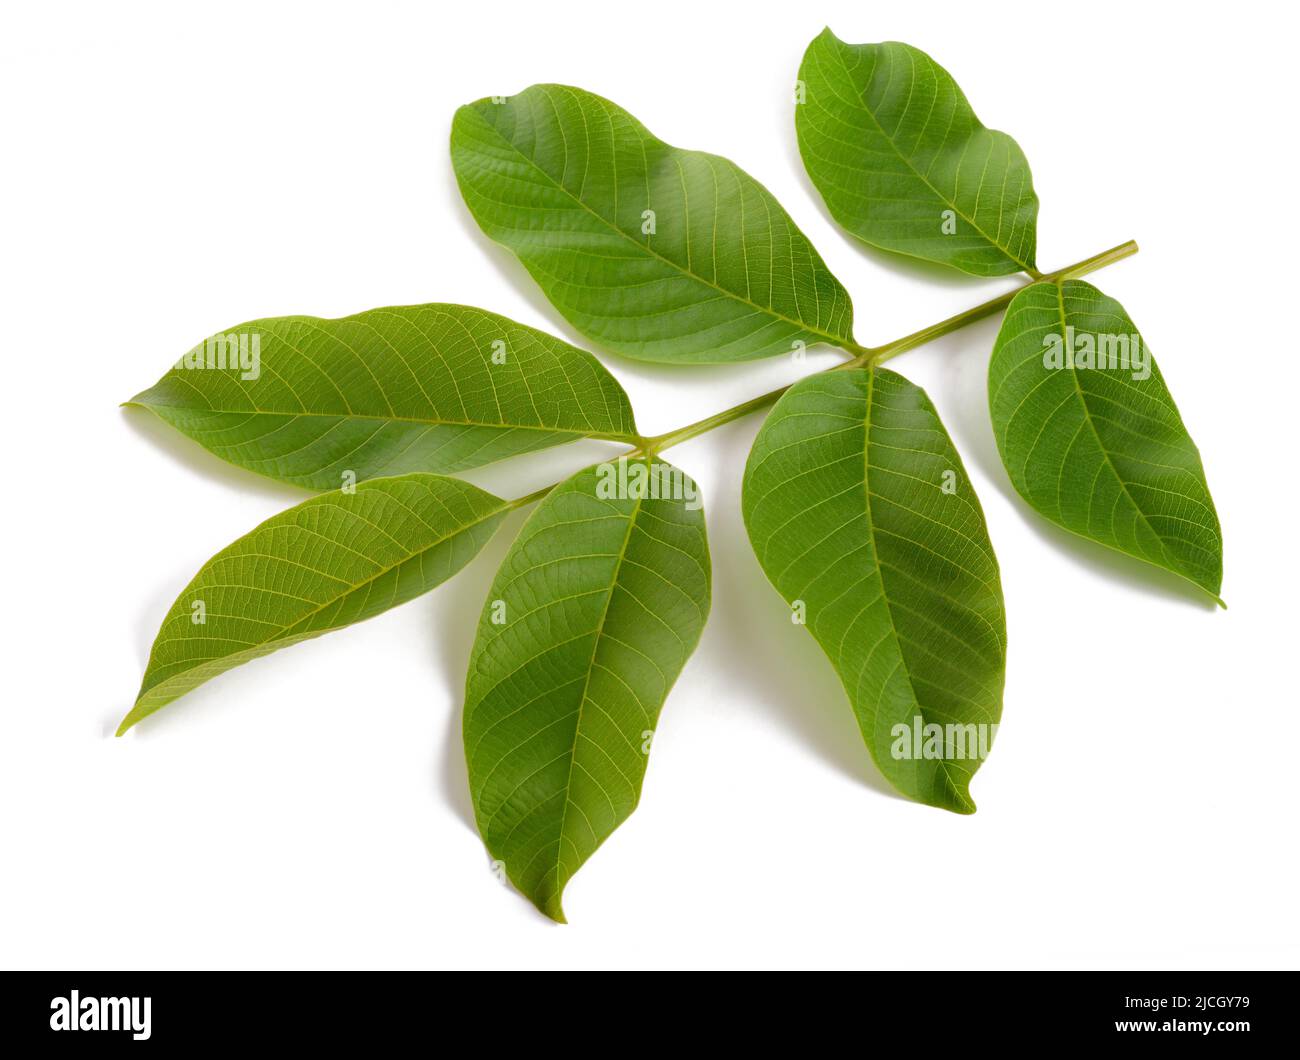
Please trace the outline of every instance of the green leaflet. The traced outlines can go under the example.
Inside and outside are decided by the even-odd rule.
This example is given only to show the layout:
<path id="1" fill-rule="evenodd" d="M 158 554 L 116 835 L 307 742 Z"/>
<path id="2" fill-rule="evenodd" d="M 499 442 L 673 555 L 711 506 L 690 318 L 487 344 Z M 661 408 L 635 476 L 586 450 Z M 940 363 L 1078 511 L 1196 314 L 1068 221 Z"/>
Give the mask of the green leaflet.
<path id="1" fill-rule="evenodd" d="M 803 619 L 841 676 L 866 743 L 881 772 L 900 791 L 924 802 L 966 814 L 975 810 L 967 787 L 1000 717 L 1005 665 L 1005 616 L 998 568 L 980 508 L 958 455 L 925 392 L 897 374 L 883 370 L 852 369 L 815 375 L 798 382 L 779 400 L 756 438 L 745 472 L 742 501 L 745 524 L 760 564 L 779 592 Z M 941 737 L 927 749 L 928 725 L 942 726 Z"/>
<path id="2" fill-rule="evenodd" d="M 458 571 L 482 548 L 511 504 L 467 483 L 435 475 L 413 474 L 361 483 L 352 493 L 337 491 L 312 498 L 269 519 L 210 559 L 171 606 L 154 643 L 138 697 L 117 735 L 213 676 L 273 651 L 374 616 L 431 589 Z"/>
<path id="3" fill-rule="evenodd" d="M 827 28 L 809 45 L 799 72 L 805 98 L 796 105 L 796 128 L 801 155 L 810 176 L 836 220 L 851 233 L 873 246 L 948 265 L 976 275 L 993 276 L 1034 269 L 1038 202 L 1024 154 L 1007 134 L 983 127 L 952 77 L 924 52 L 902 43 L 846 45 Z"/>
<path id="4" fill-rule="evenodd" d="M 1222 542 L 1219 523 L 1197 449 L 1185 427 L 1148 348 L 1122 306 L 1086 282 L 1071 279 L 1061 284 L 1039 283 L 1022 290 L 1011 303 L 995 343 L 989 369 L 989 404 L 999 451 L 1015 489 L 1036 511 L 1068 530 L 1183 576 L 1217 599 L 1221 584 Z"/>
<path id="5" fill-rule="evenodd" d="M 458 109 L 451 136 L 452 161 L 465 202 L 485 234 L 513 250 L 561 314 L 579 331 L 611 350 L 642 360 L 674 362 L 730 362 L 789 352 L 794 342 L 852 344 L 852 309 L 849 296 L 793 221 L 765 188 L 733 163 L 716 155 L 678 149 L 654 137 L 635 117 L 603 98 L 565 85 L 536 85 L 500 103 L 486 98 Z"/>
<path id="6" fill-rule="evenodd" d="M 663 702 L 701 635 L 710 605 L 710 565 L 703 514 L 694 483 L 663 461 L 644 458 L 589 467 L 555 487 L 529 518 L 501 566 L 488 597 L 469 664 L 463 736 L 477 824 L 492 857 L 501 861 L 510 879 L 547 916 L 563 922 L 561 899 L 566 882 L 637 805 L 651 737 Z M 620 467 L 630 482 L 652 466 L 662 488 L 638 499 L 635 489 L 617 489 Z"/>
<path id="7" fill-rule="evenodd" d="M 350 482 L 417 471 L 451 473 L 585 436 L 633 441 L 636 434 L 632 411 L 622 387 L 593 356 L 540 331 L 470 306 L 434 304 L 376 309 L 335 320 L 300 316 L 254 320 L 201 342 L 154 386 L 129 402 L 146 407 L 221 458 L 276 479 L 317 490 L 335 489 Z"/>

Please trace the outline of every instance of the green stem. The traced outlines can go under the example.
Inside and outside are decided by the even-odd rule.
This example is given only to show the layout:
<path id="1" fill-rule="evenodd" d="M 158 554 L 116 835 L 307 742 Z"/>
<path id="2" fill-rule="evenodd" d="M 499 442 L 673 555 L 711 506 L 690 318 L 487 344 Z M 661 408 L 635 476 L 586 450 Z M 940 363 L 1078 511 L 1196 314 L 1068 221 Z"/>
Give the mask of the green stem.
<path id="1" fill-rule="evenodd" d="M 780 388 L 688 425 L 666 433 L 646 439 L 635 452 L 656 452 L 681 443 L 727 423 L 773 404 L 793 383 Z"/>
<path id="2" fill-rule="evenodd" d="M 824 371 L 831 371 L 875 365 L 996 313 L 1005 308 L 1020 291 L 1037 282 L 1058 282 L 1091 273 L 1132 255 L 1138 251 L 1137 243 L 1131 240 L 1051 273 L 1032 276 L 1030 283 L 913 333 L 878 347 L 865 347 L 846 342 L 842 347 L 855 355 L 852 359 Z M 732 421 L 774 404 L 793 384 L 789 384 L 687 425 L 659 435 L 639 438 L 635 448 L 622 455 L 627 458 L 656 453 L 691 439 Z M 554 486 L 549 486 L 510 503 L 514 509 L 544 498 Z"/>
<path id="3" fill-rule="evenodd" d="M 550 493 L 558 483 L 556 483 L 533 492 L 525 496 L 517 498 L 508 502 L 509 508 L 514 509 L 522 507 L 540 500 Z"/>
<path id="4" fill-rule="evenodd" d="M 871 349 L 855 358 L 854 365 L 879 364 L 909 350 L 957 330 L 975 321 L 992 315 L 1004 309 L 1018 293 L 1031 284 L 1026 284 L 1012 291 L 882 346 Z M 1136 242 L 1131 240 L 1030 282 L 1056 282 L 1088 274 L 1136 253 L 1138 249 Z"/>

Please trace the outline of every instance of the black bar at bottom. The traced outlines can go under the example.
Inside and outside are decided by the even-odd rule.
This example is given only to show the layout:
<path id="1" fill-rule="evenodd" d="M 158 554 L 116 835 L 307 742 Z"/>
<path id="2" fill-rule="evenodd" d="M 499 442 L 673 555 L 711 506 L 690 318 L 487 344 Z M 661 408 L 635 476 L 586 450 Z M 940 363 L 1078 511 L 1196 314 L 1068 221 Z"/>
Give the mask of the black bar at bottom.
<path id="1" fill-rule="evenodd" d="M 0 995 L 0 1044 L 50 1045 L 55 1040 L 214 1047 L 250 1043 L 371 1047 L 422 1041 L 434 1048 L 525 1046 L 546 1027 L 577 1034 L 573 1046 L 605 1052 L 630 1040 L 683 1045 L 769 1034 L 778 1027 L 802 1036 L 810 1049 L 832 1029 L 858 1039 L 866 1052 L 881 1031 L 919 1048 L 1008 1044 L 1102 1044 L 1130 1040 L 1134 1045 L 1203 1043 L 1217 1051 L 1290 1043 L 1296 1033 L 1296 973 L 1218 972 L 1076 972 L 864 973 L 829 991 L 818 983 L 814 1004 L 788 976 L 769 984 L 752 975 L 719 987 L 659 988 L 648 995 L 608 974 L 578 985 L 552 973 L 528 983 L 476 982 L 470 973 L 306 972 L 9 972 Z"/>

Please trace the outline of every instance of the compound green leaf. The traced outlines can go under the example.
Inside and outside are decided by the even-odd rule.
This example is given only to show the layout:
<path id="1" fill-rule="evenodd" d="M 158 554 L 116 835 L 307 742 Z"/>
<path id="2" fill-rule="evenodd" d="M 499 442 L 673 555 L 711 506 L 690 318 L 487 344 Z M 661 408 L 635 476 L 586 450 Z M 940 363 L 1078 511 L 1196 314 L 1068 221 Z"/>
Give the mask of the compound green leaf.
<path id="1" fill-rule="evenodd" d="M 848 295 L 786 212 L 765 188 L 727 158 L 671 147 L 617 105 L 583 90 L 559 85 L 536 85 L 513 97 L 481 100 L 458 109 L 450 138 L 453 164 L 466 204 L 484 232 L 514 252 L 561 314 L 579 331 L 611 350 L 642 360 L 677 362 L 730 362 L 789 352 L 794 342 L 851 344 L 852 306 Z"/>
<path id="2" fill-rule="evenodd" d="M 873 246 L 952 266 L 974 275 L 993 276 L 1034 269 L 1038 202 L 1025 156 L 1011 136 L 983 127 L 954 79 L 924 52 L 903 43 L 848 45 L 827 29 L 810 44 L 800 69 L 800 94 L 796 107 L 797 138 L 806 169 L 834 218 L 852 234 Z"/>
<path id="3" fill-rule="evenodd" d="M 632 441 L 636 433 L 629 401 L 621 386 L 593 356 L 542 332 L 484 310 L 449 303 L 375 309 L 337 320 L 298 316 L 251 321 L 201 342 L 156 384 L 128 403 L 144 406 L 221 458 L 273 478 L 322 491 L 369 478 L 419 471 L 451 473 L 586 436 Z"/>
<path id="4" fill-rule="evenodd" d="M 362 483 L 352 492 L 337 491 L 312 498 L 271 518 L 211 558 L 173 604 L 157 634 L 136 703 L 122 723 L 118 734 L 200 684 L 240 664 L 279 649 L 374 616 L 435 587 L 462 568 L 485 544 L 511 504 L 460 480 L 419 473 Z"/>
<path id="5" fill-rule="evenodd" d="M 829 657 L 842 680 L 865 741 L 881 772 L 898 790 L 923 802 L 965 814 L 975 810 L 967 786 L 993 739 L 1000 715 L 1005 666 L 1005 617 L 999 572 L 980 507 L 959 457 L 926 394 L 892 371 L 855 369 L 818 374 L 796 383 L 778 402 L 756 438 L 744 476 L 742 506 L 749 537 L 762 568 Z"/>
<path id="6" fill-rule="evenodd" d="M 1010 304 L 995 343 L 989 370 L 989 403 L 1001 459 L 1017 491 L 1039 513 L 1071 532 L 1179 574 L 1218 599 L 1222 574 L 1222 541 L 1219 523 L 1199 455 L 1150 352 L 1123 306 L 1084 281 L 1028 285 Z"/>
<path id="7" fill-rule="evenodd" d="M 694 483 L 668 464 L 649 458 L 601 465 L 582 471 L 556 487 L 529 518 L 500 568 L 483 613 L 469 664 L 463 728 L 469 780 L 479 832 L 511 880 L 545 915 L 563 922 L 562 893 L 568 880 L 637 805 L 657 716 L 670 689 L 699 639 L 710 607 L 710 565 L 703 513 Z"/>

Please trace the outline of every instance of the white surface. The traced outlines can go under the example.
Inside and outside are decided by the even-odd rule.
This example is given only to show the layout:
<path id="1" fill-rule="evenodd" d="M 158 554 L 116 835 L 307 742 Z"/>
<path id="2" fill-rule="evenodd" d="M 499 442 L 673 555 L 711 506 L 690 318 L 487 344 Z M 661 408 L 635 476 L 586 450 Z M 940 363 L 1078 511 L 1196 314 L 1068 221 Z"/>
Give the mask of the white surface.
<path id="1" fill-rule="evenodd" d="M 492 3 L 464 4 L 6 5 L 0 23 L 5 399 L 5 682 L 0 760 L 0 962 L 37 967 L 636 966 L 1297 966 L 1295 443 L 1295 56 L 1282 5 L 1042 4 L 724 4 Z M 1052 529 L 1014 497 L 993 447 L 984 383 L 992 320 L 893 363 L 930 392 L 967 460 L 1000 557 L 1009 614 L 1010 662 L 999 746 L 972 786 L 980 813 L 964 819 L 885 794 L 830 667 L 760 574 L 738 519 L 739 474 L 758 420 L 736 423 L 672 452 L 704 487 L 716 572 L 711 623 L 663 713 L 640 809 L 575 877 L 565 897 L 570 926 L 552 926 L 494 878 L 470 820 L 458 735 L 463 675 L 482 598 L 519 518 L 455 581 L 393 613 L 232 671 L 115 741 L 161 616 L 202 560 L 302 494 L 225 465 L 120 401 L 149 385 L 197 338 L 242 320 L 292 312 L 336 316 L 380 305 L 442 300 L 480 304 L 580 343 L 510 256 L 481 237 L 457 196 L 445 143 L 457 104 L 545 79 L 580 84 L 620 102 L 671 143 L 724 153 L 768 184 L 854 296 L 859 340 L 877 344 L 980 301 L 1017 282 L 945 278 L 855 246 L 832 225 L 797 161 L 789 96 L 803 47 L 827 22 L 847 41 L 908 40 L 949 67 L 986 123 L 1012 132 L 1029 156 L 1042 203 L 1038 261 L 1049 270 L 1133 237 L 1142 253 L 1094 278 L 1139 322 L 1202 451 L 1226 538 L 1225 612 L 1213 612 L 1167 580 Z M 784 361 L 671 371 L 604 357 L 629 391 L 647 433 L 686 423 L 837 359 L 821 350 L 802 367 Z M 470 477 L 500 491 L 532 490 L 610 449 L 593 443 L 483 470 Z"/>

